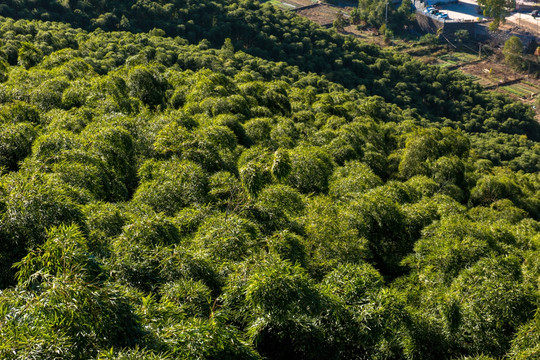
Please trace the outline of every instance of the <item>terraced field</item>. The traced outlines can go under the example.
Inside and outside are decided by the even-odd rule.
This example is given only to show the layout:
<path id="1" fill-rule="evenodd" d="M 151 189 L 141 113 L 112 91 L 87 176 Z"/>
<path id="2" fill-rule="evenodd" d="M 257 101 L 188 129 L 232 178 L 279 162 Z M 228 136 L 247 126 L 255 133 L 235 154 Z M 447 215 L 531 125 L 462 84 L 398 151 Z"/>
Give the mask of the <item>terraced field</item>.
<path id="1" fill-rule="evenodd" d="M 540 91 L 540 87 L 537 85 L 530 82 L 523 81 L 523 82 L 502 87 L 505 92 L 523 99 L 531 99 L 535 97 Z"/>

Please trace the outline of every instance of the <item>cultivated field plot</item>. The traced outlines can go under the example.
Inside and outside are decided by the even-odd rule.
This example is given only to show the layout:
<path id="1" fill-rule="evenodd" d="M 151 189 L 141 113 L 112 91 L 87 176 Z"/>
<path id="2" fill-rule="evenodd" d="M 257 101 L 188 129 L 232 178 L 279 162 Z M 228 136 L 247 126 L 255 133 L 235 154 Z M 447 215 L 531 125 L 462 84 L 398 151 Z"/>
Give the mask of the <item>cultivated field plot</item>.
<path id="1" fill-rule="evenodd" d="M 318 0 L 283 0 L 285 1 L 280 1 L 281 3 L 291 5 L 295 7 L 296 8 L 312 5 L 318 2 L 316 1 Z"/>
<path id="2" fill-rule="evenodd" d="M 447 67 L 453 67 L 466 64 L 475 61 L 478 57 L 475 55 L 467 53 L 455 52 L 457 53 L 453 53 L 445 54 L 438 56 L 440 66 Z"/>
<path id="3" fill-rule="evenodd" d="M 276 6 L 282 9 L 286 10 L 290 10 L 296 8 L 295 6 L 291 4 L 283 3 L 281 1 L 277 0 L 269 0 L 267 2 Z"/>
<path id="4" fill-rule="evenodd" d="M 529 78 L 523 78 L 522 74 L 510 72 L 501 65 L 483 60 L 484 61 L 464 65 L 461 69 L 467 73 L 472 74 L 478 78 L 480 84 L 486 87 L 508 95 L 526 103 L 532 103 L 540 93 L 540 83 L 537 79 Z"/>
<path id="5" fill-rule="evenodd" d="M 331 24 L 335 20 L 337 12 L 342 12 L 345 18 L 349 17 L 349 14 L 352 9 L 347 7 L 339 8 L 334 6 L 330 6 L 325 4 L 319 4 L 318 6 L 311 8 L 298 11 L 297 14 L 305 17 L 317 23 L 322 26 L 327 26 Z"/>
<path id="6" fill-rule="evenodd" d="M 540 91 L 540 86 L 536 84 L 526 81 L 521 81 L 521 82 L 514 84 L 506 86 L 501 87 L 500 89 L 514 96 L 518 97 L 522 99 L 533 99 Z"/>
<path id="7" fill-rule="evenodd" d="M 303 7 L 306 6 L 312 5 L 317 2 L 315 1 L 317 0 L 283 0 L 285 1 L 277 0 L 270 0 L 266 1 L 260 1 L 263 2 L 268 2 L 281 8 L 284 9 L 290 10 Z"/>

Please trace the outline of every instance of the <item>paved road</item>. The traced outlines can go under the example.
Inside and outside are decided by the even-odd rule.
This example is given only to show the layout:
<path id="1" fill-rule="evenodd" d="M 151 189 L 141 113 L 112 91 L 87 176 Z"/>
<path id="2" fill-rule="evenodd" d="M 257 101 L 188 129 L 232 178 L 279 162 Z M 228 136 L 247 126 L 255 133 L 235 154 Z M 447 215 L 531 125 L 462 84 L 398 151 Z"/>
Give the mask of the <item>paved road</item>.
<path id="1" fill-rule="evenodd" d="M 486 19 L 483 15 L 477 13 L 478 6 L 476 0 L 459 0 L 458 3 L 440 5 L 438 8 L 443 12 L 448 13 L 450 21 L 477 21 Z M 506 18 L 507 22 L 518 26 L 523 30 L 527 30 L 533 35 L 540 36 L 540 17 L 536 19 L 533 18 L 530 11 L 526 12 L 515 12 Z M 521 5 L 534 6 L 538 4 L 518 0 Z"/>
<path id="2" fill-rule="evenodd" d="M 451 4 L 445 4 L 440 6 L 441 11 L 448 13 L 451 20 L 462 21 L 476 21 L 485 17 L 481 13 L 479 14 L 477 10 L 478 8 L 477 2 L 473 0 L 459 0 L 459 2 Z"/>
<path id="3" fill-rule="evenodd" d="M 438 5 L 437 7 L 440 11 L 449 15 L 449 21 L 476 21 L 484 19 L 483 15 L 477 13 L 478 6 L 476 0 L 460 0 L 456 3 Z M 432 0 L 427 3 L 433 2 L 433 3 L 437 2 L 436 0 Z"/>

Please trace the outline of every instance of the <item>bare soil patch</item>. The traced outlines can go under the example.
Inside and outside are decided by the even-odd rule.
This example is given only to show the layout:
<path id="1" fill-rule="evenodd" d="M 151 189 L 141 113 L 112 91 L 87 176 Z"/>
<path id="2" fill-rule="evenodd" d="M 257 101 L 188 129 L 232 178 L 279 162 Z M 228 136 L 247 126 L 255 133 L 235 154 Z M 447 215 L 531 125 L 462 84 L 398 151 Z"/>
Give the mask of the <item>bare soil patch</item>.
<path id="1" fill-rule="evenodd" d="M 343 13 L 345 17 L 349 17 L 349 14 L 352 8 L 344 7 L 339 7 L 328 5 L 329 4 L 319 3 L 318 6 L 310 8 L 297 11 L 297 15 L 298 14 L 307 18 L 322 26 L 327 26 L 331 25 L 339 12 Z"/>

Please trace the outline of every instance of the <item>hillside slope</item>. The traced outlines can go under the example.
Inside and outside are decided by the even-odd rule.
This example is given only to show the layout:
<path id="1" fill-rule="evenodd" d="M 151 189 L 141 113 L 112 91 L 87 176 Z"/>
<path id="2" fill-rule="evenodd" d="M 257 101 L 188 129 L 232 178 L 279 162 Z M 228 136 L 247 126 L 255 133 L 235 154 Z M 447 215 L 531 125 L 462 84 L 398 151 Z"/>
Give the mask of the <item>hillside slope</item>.
<path id="1" fill-rule="evenodd" d="M 0 11 L 19 19 L 0 17 L 0 305 L 0 357 L 8 359 L 48 358 L 77 359 L 239 359 L 379 359 L 529 358 L 538 350 L 538 265 L 540 230 L 540 133 L 528 107 L 482 89 L 461 74 L 421 64 L 408 57 L 364 45 L 255 2 L 136 2 L 117 2 L 118 9 L 173 9 L 157 18 L 147 17 L 147 29 L 130 19 L 129 33 L 95 29 L 94 19 L 109 16 L 111 2 L 88 1 L 36 2 L 5 2 Z M 235 8 L 248 27 L 275 42 L 249 46 L 233 32 L 237 22 L 225 21 Z M 192 37 L 179 26 L 193 19 L 197 8 L 228 9 L 208 23 L 199 21 Z M 281 50 L 295 42 L 287 33 L 308 38 L 314 48 L 281 59 Z M 76 29 L 67 23 L 20 19 L 35 16 L 63 20 L 78 11 L 74 23 L 89 30 Z M 326 51 L 320 68 L 310 68 L 311 54 Z"/>
<path id="2" fill-rule="evenodd" d="M 524 108 L 515 111 L 503 109 L 519 106 L 501 97 L 482 92 L 480 88 L 463 75 L 424 65 L 404 55 L 381 49 L 372 45 L 361 44 L 352 37 L 345 37 L 334 32 L 325 30 L 308 20 L 287 12 L 279 11 L 270 4 L 261 4 L 256 0 L 235 1 L 231 0 L 199 1 L 180 0 L 172 1 L 122 0 L 111 2 L 94 0 L 76 1 L 62 1 L 8 0 L 0 8 L 0 15 L 13 17 L 62 21 L 89 30 L 100 28 L 106 31 L 123 30 L 138 32 L 161 28 L 169 37 L 180 36 L 195 44 L 204 39 L 214 48 L 220 48 L 226 38 L 230 38 L 234 48 L 267 60 L 285 62 L 290 65 L 298 66 L 301 71 L 325 75 L 329 80 L 371 95 L 378 95 L 402 108 L 418 109 L 420 113 L 431 121 L 445 122 L 451 126 L 465 126 L 468 131 L 488 131 L 492 129 L 508 133 L 526 133 L 537 141 L 540 132 L 530 113 L 523 118 L 515 116 L 526 113 Z M 12 65 L 18 62 L 15 49 L 5 54 Z M 492 106 L 493 102 L 497 104 L 497 111 Z"/>

